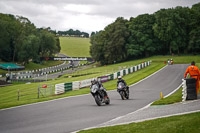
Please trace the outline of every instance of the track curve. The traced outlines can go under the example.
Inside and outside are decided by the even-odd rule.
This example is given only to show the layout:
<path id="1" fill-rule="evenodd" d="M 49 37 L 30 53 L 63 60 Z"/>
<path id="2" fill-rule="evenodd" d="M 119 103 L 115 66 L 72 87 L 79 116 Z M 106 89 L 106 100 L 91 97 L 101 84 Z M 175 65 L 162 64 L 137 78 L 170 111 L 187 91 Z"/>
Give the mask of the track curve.
<path id="1" fill-rule="evenodd" d="M 0 110 L 0 132 L 7 133 L 42 133 L 46 132 L 51 133 L 66 133 L 94 126 L 105 122 L 115 118 L 129 113 L 137 110 L 156 100 L 160 98 L 161 90 L 163 93 L 163 95 L 166 95 L 175 89 L 181 84 L 181 80 L 184 76 L 184 73 L 188 65 L 184 64 L 178 64 L 165 67 L 164 69 L 141 82 L 130 87 L 130 100 L 121 100 L 119 95 L 116 90 L 107 92 L 111 100 L 111 104 L 110 105 L 98 107 L 95 103 L 93 97 L 89 94 L 85 95 L 66 98 L 35 104 L 15 108 Z"/>

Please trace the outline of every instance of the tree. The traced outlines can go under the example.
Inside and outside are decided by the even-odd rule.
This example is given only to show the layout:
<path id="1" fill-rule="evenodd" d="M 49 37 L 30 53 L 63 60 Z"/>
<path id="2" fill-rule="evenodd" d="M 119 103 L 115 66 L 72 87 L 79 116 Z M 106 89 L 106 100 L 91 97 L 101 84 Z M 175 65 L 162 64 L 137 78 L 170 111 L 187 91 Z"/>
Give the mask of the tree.
<path id="1" fill-rule="evenodd" d="M 38 56 L 39 46 L 39 38 L 36 36 L 32 34 L 33 35 L 30 35 L 27 37 L 26 38 L 23 42 L 23 43 L 20 49 L 19 50 L 18 58 L 19 60 L 20 61 L 24 63 L 24 66 L 27 62 L 28 64 L 30 59 L 31 59 L 35 60 L 33 61 L 39 60 L 39 54 Z"/>
<path id="2" fill-rule="evenodd" d="M 127 54 L 126 47 L 125 47 L 127 42 L 127 38 L 129 35 L 127 23 L 127 22 L 129 22 L 122 17 L 118 17 L 115 22 L 109 25 L 105 28 L 105 41 L 106 39 L 104 46 L 104 53 L 105 63 L 108 64 L 112 64 L 114 62 L 120 62 L 126 59 L 127 58 Z"/>
<path id="3" fill-rule="evenodd" d="M 91 43 L 90 49 L 90 53 L 94 60 L 95 59 L 98 63 L 99 61 L 102 65 L 105 64 L 104 52 L 103 48 L 104 49 L 105 38 L 104 34 L 105 36 L 105 31 L 100 31 L 100 32 L 92 36 L 91 37 L 90 43 Z"/>
<path id="4" fill-rule="evenodd" d="M 188 43 L 188 33 L 189 27 L 188 23 L 190 22 L 190 15 L 189 8 L 176 7 L 175 9 L 162 9 L 155 13 L 156 22 L 153 28 L 154 30 L 155 35 L 162 41 L 163 41 L 164 47 L 163 45 L 164 50 L 163 50 L 165 54 L 167 54 L 169 50 L 169 54 L 176 53 L 180 54 L 184 50 Z"/>
<path id="5" fill-rule="evenodd" d="M 190 26 L 191 30 L 189 34 L 190 39 L 189 44 L 189 50 L 193 53 L 198 54 L 200 51 L 200 3 L 193 5 L 191 9 L 191 21 Z"/>
<path id="6" fill-rule="evenodd" d="M 0 59 L 4 60 L 5 61 L 11 61 L 12 59 L 12 52 L 10 44 L 11 41 L 12 43 L 13 37 L 11 35 L 12 32 L 16 32 L 13 29 L 14 23 L 12 22 L 16 21 L 14 16 L 12 15 L 8 15 L 0 14 L 0 30 L 1 28 L 0 33 Z"/>
<path id="7" fill-rule="evenodd" d="M 39 49 L 41 57 L 47 57 L 51 56 L 56 53 L 59 52 L 59 49 L 56 44 L 56 40 L 53 34 L 52 34 L 45 29 L 44 29 L 40 31 L 40 47 Z"/>
<path id="8" fill-rule="evenodd" d="M 135 18 L 131 18 L 129 22 L 129 28 L 128 28 L 130 32 L 129 40 L 127 45 L 127 49 L 129 57 L 133 57 L 136 58 L 142 55 L 143 56 L 149 57 L 151 55 L 157 50 L 155 49 L 159 49 L 155 42 L 156 42 L 152 27 L 154 26 L 155 20 L 154 15 L 144 14 L 142 15 L 140 15 Z"/>

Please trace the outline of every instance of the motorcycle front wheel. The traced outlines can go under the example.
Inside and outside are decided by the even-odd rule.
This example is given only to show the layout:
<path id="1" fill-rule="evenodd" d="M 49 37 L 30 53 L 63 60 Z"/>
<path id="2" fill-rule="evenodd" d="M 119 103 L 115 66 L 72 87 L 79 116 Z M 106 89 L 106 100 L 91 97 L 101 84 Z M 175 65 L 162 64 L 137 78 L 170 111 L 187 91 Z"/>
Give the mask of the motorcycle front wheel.
<path id="1" fill-rule="evenodd" d="M 99 106 L 103 105 L 102 104 L 102 101 L 100 96 L 101 95 L 97 94 L 94 96 L 96 104 Z"/>
<path id="2" fill-rule="evenodd" d="M 125 99 L 125 95 L 124 91 L 120 91 L 119 94 L 120 92 L 121 98 L 123 101 Z"/>

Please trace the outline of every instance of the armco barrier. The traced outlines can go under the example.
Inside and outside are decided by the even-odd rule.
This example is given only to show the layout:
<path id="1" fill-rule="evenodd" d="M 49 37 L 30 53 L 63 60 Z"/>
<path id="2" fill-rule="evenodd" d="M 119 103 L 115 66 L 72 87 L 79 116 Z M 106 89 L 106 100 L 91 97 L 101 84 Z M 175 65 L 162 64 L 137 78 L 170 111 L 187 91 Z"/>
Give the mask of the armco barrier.
<path id="1" fill-rule="evenodd" d="M 91 85 L 91 80 L 93 79 L 88 79 L 80 81 L 75 81 L 70 83 L 66 83 L 56 84 L 55 87 L 55 94 L 59 94 L 64 93 L 68 91 L 75 90 L 77 90 L 81 88 L 88 87 Z M 100 82 L 105 82 L 109 80 L 112 80 L 117 79 L 118 76 L 123 76 L 133 72 L 135 72 L 145 67 L 150 65 L 150 61 L 146 62 L 145 62 L 135 66 L 121 70 L 118 72 L 112 73 L 114 74 L 109 74 L 105 76 L 102 76 L 94 79 L 97 79 L 95 80 L 99 79 L 102 81 Z"/>

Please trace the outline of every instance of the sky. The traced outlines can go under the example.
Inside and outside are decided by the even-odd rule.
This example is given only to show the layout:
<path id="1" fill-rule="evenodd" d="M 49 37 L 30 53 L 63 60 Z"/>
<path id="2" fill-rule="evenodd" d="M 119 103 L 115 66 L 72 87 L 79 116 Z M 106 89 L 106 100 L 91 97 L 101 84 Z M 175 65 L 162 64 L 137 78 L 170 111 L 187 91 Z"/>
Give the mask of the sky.
<path id="1" fill-rule="evenodd" d="M 200 0 L 0 0 L 0 13 L 17 15 L 25 17 L 29 19 L 33 23 L 34 23 L 37 28 L 45 27 L 49 27 L 53 30 L 59 31 L 65 31 L 70 29 L 79 30 L 83 32 L 91 33 L 93 31 L 99 31 L 104 29 L 108 25 L 114 22 L 117 17 L 123 17 L 126 19 L 130 19 L 130 17 L 136 17 L 139 15 L 147 13 L 152 14 L 162 8 L 172 8 L 178 6 L 187 7 L 191 7 L 195 4 L 200 2 Z"/>

